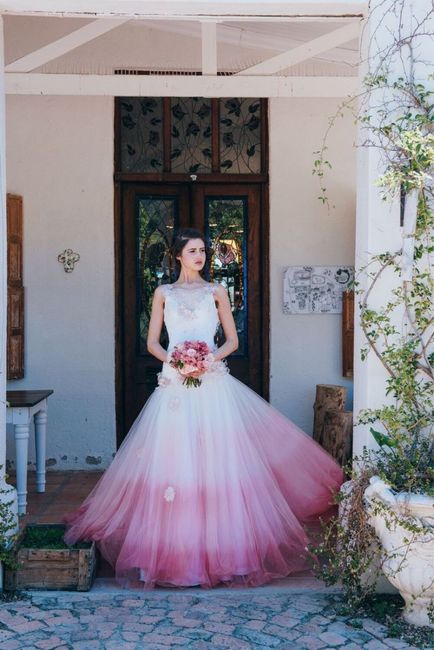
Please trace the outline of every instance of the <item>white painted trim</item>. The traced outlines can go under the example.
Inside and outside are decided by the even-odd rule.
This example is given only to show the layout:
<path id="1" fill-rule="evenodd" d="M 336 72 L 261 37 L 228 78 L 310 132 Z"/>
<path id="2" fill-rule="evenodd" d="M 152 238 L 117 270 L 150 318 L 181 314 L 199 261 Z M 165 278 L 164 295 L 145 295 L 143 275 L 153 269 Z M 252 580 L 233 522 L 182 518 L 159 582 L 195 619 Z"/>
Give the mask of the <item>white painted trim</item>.
<path id="1" fill-rule="evenodd" d="M 360 29 L 360 21 L 345 25 L 288 51 L 282 53 L 239 72 L 237 76 L 246 75 L 265 75 L 277 73 L 301 62 L 312 58 L 359 37 Z"/>
<path id="2" fill-rule="evenodd" d="M 5 126 L 4 52 L 4 32 L 3 19 L 0 15 L 0 467 L 0 486 L 4 478 L 6 455 L 6 350 L 7 328 L 7 255 L 6 206 L 6 178 L 5 171 L 6 163 Z"/>
<path id="3" fill-rule="evenodd" d="M 18 59 L 9 64 L 5 68 L 7 72 L 29 72 L 50 61 L 61 56 L 74 49 L 114 29 L 128 21 L 128 19 L 124 18 L 122 19 L 105 19 L 95 20 L 65 36 Z"/>
<path id="4" fill-rule="evenodd" d="M 220 23 L 218 27 L 218 42 L 234 45 L 245 48 L 274 50 L 280 52 L 303 45 L 303 40 L 269 34 L 255 30 L 254 26 L 248 29 L 237 26 Z M 157 31 L 179 34 L 199 39 L 200 35 L 195 22 L 185 21 L 154 20 L 148 22 L 148 27 Z M 318 61 L 345 63 L 353 67 L 357 65 L 359 60 L 359 52 L 351 49 L 342 47 L 336 48 L 326 57 L 317 57 Z M 354 21 L 354 17 L 342 19 L 340 22 Z"/>
<path id="5" fill-rule="evenodd" d="M 242 20 L 249 16 L 260 17 L 271 16 L 279 18 L 285 16 L 311 16 L 328 17 L 358 15 L 368 15 L 368 2 L 364 0 L 347 1 L 341 0 L 330 2 L 326 0 L 314 0 L 270 2 L 246 0 L 233 2 L 229 0 L 210 1 L 182 0 L 160 0 L 143 2 L 143 0 L 2 0 L 0 4 L 0 13 L 55 16 L 79 16 L 83 17 L 116 16 L 147 18 L 157 17 L 161 18 L 186 17 L 207 17 L 228 16 Z"/>
<path id="6" fill-rule="evenodd" d="M 201 34 L 202 56 L 202 75 L 217 75 L 217 24 L 214 22 L 205 21 L 201 23 Z"/>
<path id="7" fill-rule="evenodd" d="M 10 508 L 15 520 L 15 530 L 9 531 L 10 535 L 18 531 L 18 523 L 17 494 L 15 488 L 7 484 L 5 479 L 6 461 L 6 399 L 7 381 L 6 374 L 7 366 L 6 361 L 7 339 L 7 197 L 6 174 L 6 122 L 4 70 L 4 27 L 2 15 L 0 18 L 0 491 L 0 500 L 4 503 L 10 503 Z M 2 565 L 0 561 L 0 592 L 3 588 L 2 575 Z"/>
<path id="8" fill-rule="evenodd" d="M 14 73 L 6 73 L 6 94 L 31 95 L 70 95 L 103 96 L 176 96 L 229 97 L 237 96 L 246 97 L 345 97 L 353 95 L 357 92 L 358 85 L 356 77 L 304 77 L 254 76 L 250 77 L 226 76 L 154 75 L 97 75 Z"/>

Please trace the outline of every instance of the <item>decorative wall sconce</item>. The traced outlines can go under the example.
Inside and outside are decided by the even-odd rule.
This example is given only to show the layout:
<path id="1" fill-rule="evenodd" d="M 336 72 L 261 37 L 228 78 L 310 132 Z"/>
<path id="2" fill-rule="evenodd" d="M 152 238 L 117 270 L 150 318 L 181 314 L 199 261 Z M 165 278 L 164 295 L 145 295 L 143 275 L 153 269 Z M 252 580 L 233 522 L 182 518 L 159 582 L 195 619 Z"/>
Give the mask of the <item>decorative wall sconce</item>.
<path id="1" fill-rule="evenodd" d="M 72 250 L 73 249 L 68 248 L 63 251 L 63 253 L 59 254 L 57 258 L 59 262 L 63 264 L 65 272 L 69 273 L 73 271 L 75 263 L 79 261 L 80 255 Z"/>

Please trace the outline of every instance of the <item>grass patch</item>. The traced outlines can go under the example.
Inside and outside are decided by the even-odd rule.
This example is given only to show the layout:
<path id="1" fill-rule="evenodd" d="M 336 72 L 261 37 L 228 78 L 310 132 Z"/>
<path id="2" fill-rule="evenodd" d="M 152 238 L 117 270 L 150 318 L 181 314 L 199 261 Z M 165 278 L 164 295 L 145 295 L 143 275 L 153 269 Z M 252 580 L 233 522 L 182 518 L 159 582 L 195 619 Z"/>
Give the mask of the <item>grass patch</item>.
<path id="1" fill-rule="evenodd" d="M 356 629 L 363 629 L 363 619 L 371 619 L 387 627 L 386 638 L 394 638 L 402 640 L 415 647 L 423 649 L 432 649 L 434 645 L 433 641 L 434 633 L 432 628 L 414 626 L 404 621 L 402 614 L 405 602 L 399 594 L 374 594 L 367 597 L 359 607 L 355 610 L 338 597 L 334 597 L 334 608 L 337 615 L 347 617 L 346 623 Z"/>
<path id="2" fill-rule="evenodd" d="M 63 537 L 65 533 L 65 526 L 61 524 L 57 525 L 26 525 L 24 536 L 19 545 L 22 548 L 53 549 L 85 549 L 91 546 L 91 542 L 80 542 L 73 545 L 69 546 L 64 542 Z"/>

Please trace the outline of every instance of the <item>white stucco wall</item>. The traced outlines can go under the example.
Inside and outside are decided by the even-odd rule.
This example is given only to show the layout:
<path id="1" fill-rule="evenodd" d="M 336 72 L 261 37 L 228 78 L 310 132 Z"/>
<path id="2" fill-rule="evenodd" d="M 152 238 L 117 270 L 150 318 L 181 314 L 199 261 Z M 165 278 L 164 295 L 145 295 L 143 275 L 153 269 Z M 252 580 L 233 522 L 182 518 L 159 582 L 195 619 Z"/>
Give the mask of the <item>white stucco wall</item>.
<path id="1" fill-rule="evenodd" d="M 54 394 L 49 400 L 47 460 L 52 469 L 106 467 L 115 451 L 113 191 L 113 102 L 112 98 L 34 97 L 7 97 L 7 190 L 24 196 L 24 281 L 26 293 L 26 375 L 24 380 L 9 382 L 9 388 L 54 388 Z M 284 266 L 296 264 L 352 264 L 354 260 L 355 165 L 354 128 L 350 116 L 340 119 L 331 137 L 328 154 L 334 168 L 327 182 L 330 196 L 336 205 L 329 215 L 317 199 L 319 182 L 312 175 L 313 151 L 319 148 L 329 118 L 339 103 L 331 100 L 272 99 L 270 103 L 271 341 L 271 402 L 309 433 L 312 427 L 312 409 L 316 383 L 341 383 L 351 388 L 351 383 L 341 377 L 341 339 L 340 316 L 328 315 L 289 316 L 282 313 L 282 277 Z M 66 274 L 56 256 L 66 248 L 71 248 L 82 256 L 73 273 Z M 8 459 L 14 460 L 13 431 L 8 431 Z M 30 460 L 34 459 L 33 439 L 31 435 Z"/>
<path id="2" fill-rule="evenodd" d="M 314 152 L 319 150 L 328 124 L 328 120 L 336 111 L 340 101 L 321 99 L 287 99 L 270 99 L 270 246 L 271 318 L 271 364 L 270 397 L 273 404 L 307 432 L 312 433 L 314 399 L 316 384 L 323 383 L 345 385 L 348 390 L 348 408 L 352 409 L 352 382 L 342 377 L 341 330 L 341 316 L 324 314 L 288 315 L 282 312 L 282 288 L 284 267 L 295 265 L 327 265 L 354 264 L 354 241 L 356 186 L 356 150 L 353 144 L 356 136 L 356 129 L 349 111 L 337 121 L 329 136 L 327 156 L 333 167 L 326 180 L 328 195 L 333 206 L 329 213 L 317 198 L 320 194 L 318 178 L 312 175 Z"/>
<path id="3" fill-rule="evenodd" d="M 24 196 L 25 377 L 8 383 L 8 388 L 52 388 L 55 392 L 49 399 L 47 460 L 53 468 L 89 468 L 108 465 L 115 449 L 114 334 L 113 155 L 113 100 L 108 98 L 41 97 L 7 97 L 7 191 Z M 65 272 L 57 257 L 67 247 L 80 254 L 80 260 L 71 274 Z M 8 431 L 8 459 L 14 460 L 12 432 Z M 33 438 L 31 434 L 30 459 L 34 459 Z"/>

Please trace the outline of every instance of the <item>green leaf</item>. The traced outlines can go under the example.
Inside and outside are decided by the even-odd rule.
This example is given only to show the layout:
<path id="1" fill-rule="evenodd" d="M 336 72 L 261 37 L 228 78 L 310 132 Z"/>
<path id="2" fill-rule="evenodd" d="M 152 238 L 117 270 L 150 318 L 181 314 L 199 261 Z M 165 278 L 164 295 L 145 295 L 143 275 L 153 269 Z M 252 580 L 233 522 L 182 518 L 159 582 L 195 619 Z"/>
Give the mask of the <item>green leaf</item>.
<path id="1" fill-rule="evenodd" d="M 391 438 L 385 434 L 381 432 L 375 430 L 371 427 L 370 426 L 370 431 L 378 445 L 381 447 L 386 446 L 390 448 L 396 447 L 397 445 L 397 441 Z"/>

